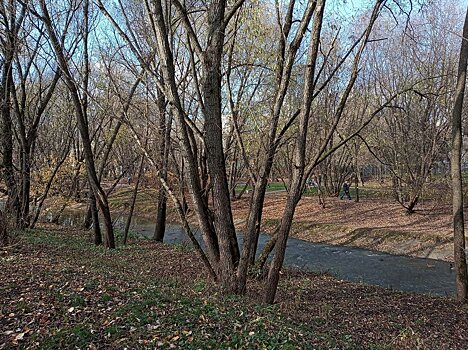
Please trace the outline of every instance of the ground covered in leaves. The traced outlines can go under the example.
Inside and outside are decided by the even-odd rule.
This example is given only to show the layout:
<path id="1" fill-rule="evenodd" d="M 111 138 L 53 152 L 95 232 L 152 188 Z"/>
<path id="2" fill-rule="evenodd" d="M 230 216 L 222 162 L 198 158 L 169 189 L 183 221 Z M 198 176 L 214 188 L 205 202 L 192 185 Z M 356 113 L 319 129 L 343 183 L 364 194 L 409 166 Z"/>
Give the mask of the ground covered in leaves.
<path id="1" fill-rule="evenodd" d="M 401 293 L 374 287 L 340 281 L 326 275 L 317 275 L 291 270 L 283 272 L 276 305 L 270 306 L 258 302 L 260 281 L 250 281 L 249 295 L 245 297 L 221 294 L 206 278 L 199 260 L 191 249 L 183 246 L 171 246 L 135 239 L 129 246 L 110 251 L 92 246 L 87 233 L 56 227 L 49 227 L 18 234 L 15 244 L 2 250 L 0 256 L 0 348 L 61 349 L 67 348 L 96 349 L 144 348 L 219 349 L 468 349 L 468 309 L 448 299 Z"/>

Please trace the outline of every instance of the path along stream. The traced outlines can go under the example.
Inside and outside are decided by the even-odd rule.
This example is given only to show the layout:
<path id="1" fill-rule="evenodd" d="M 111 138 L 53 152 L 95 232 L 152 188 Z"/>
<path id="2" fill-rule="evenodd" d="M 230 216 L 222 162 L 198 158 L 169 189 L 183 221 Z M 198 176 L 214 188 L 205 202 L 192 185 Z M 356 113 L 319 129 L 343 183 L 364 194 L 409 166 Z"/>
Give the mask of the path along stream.
<path id="1" fill-rule="evenodd" d="M 293 238 L 288 239 L 285 261 L 286 266 L 299 268 L 313 272 L 326 272 L 340 279 L 361 283 L 376 285 L 401 291 L 412 292 L 444 296 L 453 296 L 455 289 L 455 274 L 450 263 L 438 260 L 395 255 L 358 248 L 331 245 L 309 242 Z M 174 224 L 167 224 L 164 242 L 170 244 L 183 244 L 190 245 L 190 241 L 180 225 Z M 154 224 L 147 220 L 135 217 L 130 231 L 143 238 L 151 238 L 154 231 Z M 63 213 L 60 224 L 73 225 L 82 219 L 82 214 L 78 217 L 70 213 Z M 261 234 L 259 241 L 259 252 L 270 238 L 267 234 Z M 116 227 L 121 226 L 122 222 L 116 221 Z M 201 243 L 200 233 L 196 233 L 197 237 Z M 238 237 L 242 241 L 242 234 Z"/>

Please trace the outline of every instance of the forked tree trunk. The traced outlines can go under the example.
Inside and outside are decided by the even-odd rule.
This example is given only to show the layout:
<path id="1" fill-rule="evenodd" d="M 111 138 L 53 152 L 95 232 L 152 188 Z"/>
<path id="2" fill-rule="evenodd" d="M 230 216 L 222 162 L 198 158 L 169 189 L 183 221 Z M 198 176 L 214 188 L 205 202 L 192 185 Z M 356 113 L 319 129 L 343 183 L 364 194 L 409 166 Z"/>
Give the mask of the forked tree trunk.
<path id="1" fill-rule="evenodd" d="M 415 208 L 419 201 L 419 195 L 411 195 L 410 200 L 407 207 L 407 212 L 408 214 L 412 214 L 415 213 Z M 417 190 L 418 192 L 421 190 Z"/>
<path id="2" fill-rule="evenodd" d="M 466 258 L 464 222 L 463 199 L 463 190 L 461 168 L 462 142 L 462 119 L 463 105 L 467 73 L 468 47 L 468 8 L 467 8 L 463 30 L 463 34 L 459 57 L 455 102 L 452 114 L 452 145 L 451 164 L 453 208 L 454 246 L 454 263 L 456 279 L 456 297 L 459 302 L 466 303 L 468 298 L 468 276 Z"/>
<path id="3" fill-rule="evenodd" d="M 293 160 L 294 165 L 292 179 L 287 201 L 283 214 L 278 234 L 278 240 L 275 246 L 275 254 L 271 263 L 265 287 L 263 301 L 270 304 L 274 302 L 280 275 L 280 271 L 283 265 L 287 241 L 295 211 L 297 204 L 301 197 L 304 184 L 305 164 L 305 156 L 310 115 L 312 102 L 314 98 L 314 79 L 325 4 L 325 0 L 317 0 L 316 10 L 311 37 L 308 50 L 308 60 L 305 68 L 304 89 Z M 368 27 L 367 27 L 360 46 L 354 58 L 351 76 L 340 100 L 335 117 L 335 127 L 329 130 L 330 135 L 333 133 L 340 119 L 346 103 L 355 83 L 359 71 L 358 66 L 363 51 L 368 40 L 374 23 L 377 18 L 384 0 L 376 0 L 372 14 Z"/>
<path id="4" fill-rule="evenodd" d="M 202 194 L 198 167 L 190 140 L 185 114 L 178 91 L 178 87 L 175 78 L 175 70 L 173 54 L 170 46 L 163 6 L 160 0 L 155 0 L 152 4 L 154 7 L 154 22 L 158 45 L 158 51 L 161 61 L 161 68 L 165 82 L 166 96 L 172 104 L 174 109 L 174 113 L 180 132 L 183 155 L 185 161 L 187 165 L 187 178 L 190 184 L 192 198 L 202 234 L 207 248 L 207 254 L 211 263 L 215 266 L 219 261 L 219 252 L 216 234 L 212 228 L 212 224 L 208 209 L 205 204 Z"/>
<path id="5" fill-rule="evenodd" d="M 260 168 L 260 174 L 254 186 L 249 212 L 245 227 L 245 240 L 243 244 L 237 275 L 237 293 L 245 293 L 248 267 L 254 261 L 257 248 L 260 227 L 265 196 L 269 178 L 272 170 L 274 158 L 279 144 L 278 133 L 278 125 L 279 119 L 289 84 L 293 65 L 295 58 L 316 7 L 316 1 L 309 1 L 293 41 L 289 45 L 284 39 L 279 43 L 281 44 L 277 81 L 277 88 L 270 125 L 267 144 L 267 153 Z M 287 37 L 291 29 L 293 18 L 294 7 L 295 1 L 291 1 L 288 9 L 284 26 L 281 30 L 283 35 Z"/>
<path id="6" fill-rule="evenodd" d="M 263 300 L 271 305 L 274 301 L 279 280 L 280 272 L 283 264 L 287 241 L 292 223 L 297 204 L 301 197 L 303 186 L 303 180 L 305 168 L 305 156 L 308 128 L 314 89 L 313 84 L 317 59 L 320 35 L 322 27 L 323 16 L 324 12 L 325 0 L 318 0 L 315 12 L 311 37 L 308 50 L 308 56 L 304 79 L 304 90 L 298 129 L 293 159 L 294 165 L 292 179 L 285 209 L 284 210 L 275 247 L 275 254 L 271 263 L 265 287 Z"/>
<path id="7" fill-rule="evenodd" d="M 83 83 L 85 92 L 81 98 L 75 81 L 70 70 L 66 55 L 55 30 L 52 23 L 45 0 L 41 0 L 40 3 L 43 15 L 41 18 L 44 23 L 50 39 L 51 45 L 57 57 L 58 64 L 63 73 L 64 81 L 70 91 L 75 109 L 75 113 L 77 118 L 78 126 L 82 141 L 89 183 L 95 197 L 98 206 L 103 216 L 103 222 L 105 229 L 104 243 L 107 248 L 115 248 L 115 241 L 112 223 L 107 196 L 101 186 L 97 175 L 96 170 L 88 125 L 87 110 L 87 91 L 89 75 L 88 40 L 88 8 L 89 2 L 85 0 L 83 10 L 83 18 L 85 22 L 85 29 L 83 33 L 85 69 L 83 77 Z"/>
<path id="8" fill-rule="evenodd" d="M 217 235 L 220 253 L 219 269 L 220 273 L 220 281 L 227 290 L 235 290 L 235 268 L 239 259 L 239 251 L 232 213 L 225 163 L 225 157 L 223 149 L 223 134 L 221 96 L 221 63 L 223 54 L 224 36 L 224 16 L 226 4 L 225 0 L 212 1 L 208 9 L 208 44 L 204 55 L 202 92 L 204 102 L 205 130 L 205 143 L 208 169 L 212 184 L 213 200 L 214 227 Z"/>

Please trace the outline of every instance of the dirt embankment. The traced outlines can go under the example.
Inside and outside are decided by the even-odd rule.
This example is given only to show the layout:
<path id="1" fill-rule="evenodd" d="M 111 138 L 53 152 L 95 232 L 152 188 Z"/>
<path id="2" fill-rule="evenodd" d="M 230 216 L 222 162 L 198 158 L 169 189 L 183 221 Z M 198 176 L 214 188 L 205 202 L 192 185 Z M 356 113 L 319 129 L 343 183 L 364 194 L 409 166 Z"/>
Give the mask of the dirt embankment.
<path id="1" fill-rule="evenodd" d="M 320 206 L 316 197 L 309 197 L 305 196 L 300 202 L 296 210 L 291 235 L 297 238 L 309 241 L 340 245 L 354 246 L 397 254 L 432 258 L 453 261 L 453 241 L 451 227 L 451 217 L 450 206 L 427 202 L 417 210 L 415 214 L 408 215 L 402 207 L 390 200 L 384 199 L 363 199 L 357 203 L 353 200 L 341 200 L 337 198 L 326 198 L 325 209 Z M 263 229 L 271 233 L 278 224 L 286 201 L 286 193 L 276 193 L 267 195 L 263 212 Z M 241 228 L 247 215 L 247 200 L 240 200 L 233 204 L 236 223 Z"/>

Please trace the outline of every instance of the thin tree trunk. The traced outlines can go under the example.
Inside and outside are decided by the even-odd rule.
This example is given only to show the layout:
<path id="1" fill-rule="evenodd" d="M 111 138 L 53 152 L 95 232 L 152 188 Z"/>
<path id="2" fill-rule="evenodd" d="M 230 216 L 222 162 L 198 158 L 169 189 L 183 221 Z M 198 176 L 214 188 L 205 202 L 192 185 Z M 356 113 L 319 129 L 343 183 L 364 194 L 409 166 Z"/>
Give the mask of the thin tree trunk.
<path id="1" fill-rule="evenodd" d="M 135 82 L 132 87 L 129 95 L 125 103 L 122 114 L 118 119 L 110 138 L 106 144 L 98 172 L 98 176 L 99 182 L 101 182 L 104 172 L 106 166 L 108 162 L 115 140 L 116 140 L 123 122 L 122 121 L 123 117 L 127 112 L 130 106 L 133 97 L 135 92 L 141 81 L 140 75 Z M 85 228 L 90 228 L 92 214 L 91 213 L 91 205 L 89 205 L 87 209 L 84 224 Z M 107 191 L 107 195 L 111 194 Z"/>
<path id="2" fill-rule="evenodd" d="M 463 143 L 462 138 L 462 119 L 463 105 L 467 73 L 468 47 L 468 9 L 467 7 L 463 30 L 463 34 L 459 57 L 457 81 L 455 96 L 455 102 L 452 114 L 452 145 L 451 164 L 452 184 L 453 206 L 454 247 L 454 263 L 456 279 L 456 296 L 458 301 L 466 304 L 468 296 L 468 275 L 466 257 L 464 223 L 463 198 L 463 187 L 461 169 L 461 165 L 462 147 Z"/>
<path id="3" fill-rule="evenodd" d="M 156 224 L 154 234 L 154 240 L 159 242 L 163 242 L 166 225 L 167 202 L 167 198 L 163 188 L 161 188 L 158 194 L 158 200 L 156 220 Z"/>
<path id="4" fill-rule="evenodd" d="M 137 178 L 135 184 L 129 211 L 124 231 L 123 244 L 126 245 L 127 243 L 128 234 L 131 223 L 135 205 L 138 192 L 138 189 L 143 170 L 144 163 L 145 157 L 146 156 L 142 155 L 139 167 Z"/>
<path id="5" fill-rule="evenodd" d="M 91 193 L 92 191 L 90 187 L 88 197 L 88 205 L 83 223 L 83 227 L 84 229 L 88 229 L 92 226 L 93 222 L 92 209 L 93 206 L 96 207 L 96 201 L 95 197 Z M 93 201 L 94 203 L 94 204 L 92 203 Z"/>
<path id="6" fill-rule="evenodd" d="M 355 179 L 354 177 L 355 183 L 355 202 L 359 202 L 360 199 L 359 194 L 359 167 L 358 154 L 359 148 L 356 140 L 355 146 L 354 163 L 354 167 Z"/>
<path id="7" fill-rule="evenodd" d="M 29 142 L 27 139 L 26 143 L 23 147 L 21 163 L 21 214 L 19 228 L 23 229 L 29 226 L 30 220 L 30 213 L 29 215 L 30 207 L 30 199 L 31 177 L 31 165 L 30 158 L 31 152 Z"/>
<path id="8" fill-rule="evenodd" d="M 45 188 L 38 205 L 35 211 L 34 217 L 30 225 L 30 228 L 34 228 L 37 222 L 41 212 L 43 205 L 44 202 L 47 197 L 51 187 L 56 175 L 57 175 L 58 171 L 65 161 L 68 156 L 70 152 L 70 144 L 68 141 L 66 148 L 66 150 L 54 169 L 47 183 Z"/>
<path id="9" fill-rule="evenodd" d="M 309 174 L 311 169 L 305 169 L 306 147 L 309 122 L 311 111 L 311 107 L 314 96 L 314 79 L 324 10 L 326 0 L 318 0 L 308 52 L 308 61 L 305 68 L 304 89 L 303 97 L 300 112 L 299 124 L 296 139 L 293 161 L 294 166 L 293 170 L 293 174 L 287 201 L 283 214 L 278 235 L 278 240 L 275 247 L 275 254 L 271 263 L 265 287 L 263 299 L 266 303 L 273 303 L 275 298 L 281 269 L 283 264 L 287 241 L 295 211 L 297 204 L 301 197 L 304 184 L 304 180 Z M 369 38 L 373 26 L 380 12 L 382 4 L 385 0 L 376 0 L 369 24 L 362 39 L 361 44 L 354 58 L 351 76 L 345 90 L 342 95 L 336 112 L 334 126 L 329 131 L 329 135 L 333 135 L 334 130 L 339 122 L 349 96 L 352 90 L 359 71 L 358 67 L 362 53 Z M 320 157 L 321 151 L 317 157 Z"/>
<path id="10" fill-rule="evenodd" d="M 169 115 L 169 122 L 166 121 L 166 100 L 162 91 L 157 88 L 158 96 L 157 104 L 159 116 L 159 129 L 158 131 L 160 139 L 159 148 L 159 161 L 161 165 L 160 176 L 164 181 L 167 181 L 167 172 L 171 126 L 170 122 L 171 118 Z M 163 242 L 166 224 L 167 199 L 164 187 L 160 185 L 158 196 L 158 200 L 156 220 L 154 235 L 154 240 L 161 242 Z"/>
<path id="11" fill-rule="evenodd" d="M 89 210 L 91 218 L 91 222 L 90 227 L 92 224 L 94 236 L 94 243 L 95 245 L 99 245 L 103 244 L 102 234 L 101 231 L 99 217 L 99 212 L 97 206 L 96 199 L 93 192 L 90 189 L 90 197 L 89 201 L 90 203 Z"/>
<path id="12" fill-rule="evenodd" d="M 276 244 L 278 237 L 278 230 L 275 230 L 274 234 L 272 236 L 265 246 L 256 260 L 254 270 L 256 271 L 262 271 L 267 260 L 269 255 L 273 250 Z"/>
<path id="13" fill-rule="evenodd" d="M 277 88 L 270 125 L 267 146 L 267 153 L 260 168 L 260 174 L 255 184 L 253 184 L 253 193 L 245 228 L 245 238 L 242 249 L 237 275 L 237 293 L 244 293 L 246 288 L 247 271 L 249 266 L 255 258 L 258 241 L 259 230 L 261 223 L 262 212 L 268 181 L 273 165 L 274 159 L 280 138 L 277 137 L 279 119 L 289 84 L 293 65 L 296 55 L 316 7 L 316 1 L 309 1 L 299 27 L 294 38 L 286 53 L 286 48 L 287 44 L 284 40 L 280 41 L 281 47 L 278 62 L 279 66 L 277 80 Z M 281 30 L 281 37 L 288 35 L 292 25 L 294 8 L 295 1 L 291 1 L 288 10 L 284 26 Z"/>

